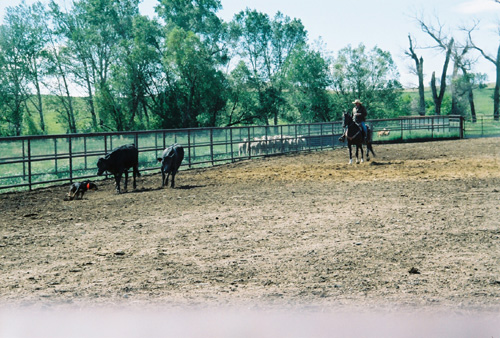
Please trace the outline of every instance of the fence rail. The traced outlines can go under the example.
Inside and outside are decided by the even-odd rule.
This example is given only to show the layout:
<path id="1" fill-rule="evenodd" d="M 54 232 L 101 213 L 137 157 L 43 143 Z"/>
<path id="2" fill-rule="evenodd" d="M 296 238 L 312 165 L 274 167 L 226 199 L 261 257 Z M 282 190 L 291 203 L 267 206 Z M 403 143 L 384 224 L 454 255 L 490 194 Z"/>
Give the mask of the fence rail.
<path id="1" fill-rule="evenodd" d="M 340 147 L 345 145 L 337 140 L 343 131 L 341 122 L 322 123 L 269 126 L 254 126 L 219 128 L 205 128 L 103 133 L 9 137 L 0 137 L 0 192 L 23 190 L 60 183 L 70 183 L 76 180 L 96 178 L 98 158 L 106 154 L 116 147 L 129 143 L 135 143 L 139 150 L 139 171 L 147 173 L 159 172 L 158 158 L 166 147 L 174 143 L 181 143 L 185 149 L 185 157 L 182 168 L 206 167 L 239 160 L 285 153 Z M 368 121 L 374 131 L 374 142 L 398 142 L 412 140 L 464 138 L 463 118 L 454 116 L 433 116 L 431 117 L 414 117 Z"/>
<path id="2" fill-rule="evenodd" d="M 465 121 L 464 137 L 468 138 L 487 137 L 495 137 L 500 136 L 500 121 L 496 120 L 492 117 L 479 116 L 475 120 Z"/>

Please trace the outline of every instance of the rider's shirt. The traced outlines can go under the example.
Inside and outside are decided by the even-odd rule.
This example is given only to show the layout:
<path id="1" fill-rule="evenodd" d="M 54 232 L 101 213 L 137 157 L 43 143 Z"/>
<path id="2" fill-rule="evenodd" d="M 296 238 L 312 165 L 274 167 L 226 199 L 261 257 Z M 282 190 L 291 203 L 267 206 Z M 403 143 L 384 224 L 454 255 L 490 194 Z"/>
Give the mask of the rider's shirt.
<path id="1" fill-rule="evenodd" d="M 359 107 L 357 106 L 353 108 L 352 114 L 355 122 L 359 124 L 360 123 L 365 121 L 366 120 L 367 112 L 365 107 L 361 105 Z"/>

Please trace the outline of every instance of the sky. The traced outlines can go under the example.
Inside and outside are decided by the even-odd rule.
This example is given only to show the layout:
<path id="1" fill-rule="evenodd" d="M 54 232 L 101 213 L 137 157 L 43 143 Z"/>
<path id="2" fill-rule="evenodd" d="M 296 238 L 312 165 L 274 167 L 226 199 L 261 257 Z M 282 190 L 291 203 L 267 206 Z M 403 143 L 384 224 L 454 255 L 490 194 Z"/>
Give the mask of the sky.
<path id="1" fill-rule="evenodd" d="M 440 77 L 445 56 L 435 50 L 426 47 L 435 46 L 434 40 L 421 31 L 414 17 L 423 17 L 425 21 L 437 27 L 439 21 L 446 31 L 453 35 L 457 41 L 466 41 L 459 29 L 460 26 L 470 27 L 476 20 L 480 23 L 473 35 L 476 44 L 495 57 L 500 43 L 500 5 L 491 0 L 387 0 L 383 1 L 363 0 L 313 0 L 301 1 L 279 0 L 221 0 L 222 10 L 217 14 L 225 21 L 231 21 L 235 14 L 247 8 L 266 13 L 272 17 L 279 11 L 288 17 L 300 19 L 308 32 L 309 43 L 313 44 L 318 41 L 334 56 L 343 48 L 350 45 L 354 48 L 362 43 L 369 49 L 377 47 L 390 52 L 398 68 L 403 86 L 409 88 L 416 87 L 417 81 L 416 75 L 411 72 L 411 68 L 414 64 L 412 60 L 404 54 L 409 45 L 408 38 L 409 32 L 416 40 L 416 45 L 422 48 L 417 50 L 417 55 L 424 57 L 424 71 L 427 84 L 433 71 Z M 487 73 L 489 83 L 495 81 L 495 66 L 478 55 L 473 72 Z M 143 15 L 155 16 L 154 7 L 158 4 L 158 0 L 141 0 L 140 10 Z M 0 0 L 0 19 L 4 19 L 5 7 L 18 5 L 22 0 Z M 61 3 L 70 4 L 72 0 L 55 0 Z M 36 0 L 25 0 L 28 5 Z M 47 0 L 40 0 L 46 4 Z"/>

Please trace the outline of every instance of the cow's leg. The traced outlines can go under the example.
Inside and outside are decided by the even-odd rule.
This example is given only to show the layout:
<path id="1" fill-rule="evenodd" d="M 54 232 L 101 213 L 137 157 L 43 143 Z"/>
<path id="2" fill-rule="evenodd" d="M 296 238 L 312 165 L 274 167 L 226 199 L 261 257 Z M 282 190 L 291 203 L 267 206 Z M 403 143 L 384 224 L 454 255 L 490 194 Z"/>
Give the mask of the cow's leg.
<path id="1" fill-rule="evenodd" d="M 136 189 L 136 177 L 140 177 L 141 175 L 137 165 L 133 167 L 133 177 L 134 181 L 133 184 L 133 188 Z"/>
<path id="2" fill-rule="evenodd" d="M 121 192 L 120 189 L 121 173 L 117 173 L 116 175 L 115 173 L 115 186 L 116 184 L 115 188 L 117 193 L 119 194 Z"/>
<path id="3" fill-rule="evenodd" d="M 125 177 L 124 184 L 124 192 L 127 192 L 128 180 L 128 170 L 125 170 L 124 173 Z"/>
<path id="4" fill-rule="evenodd" d="M 164 182 L 164 185 L 167 186 L 168 186 L 169 176 L 170 176 L 170 172 L 167 172 L 166 175 Z"/>
<path id="5" fill-rule="evenodd" d="M 133 169 L 133 188 L 135 191 L 136 187 L 136 181 L 137 171 L 135 167 Z"/>
<path id="6" fill-rule="evenodd" d="M 171 188 L 174 188 L 175 184 L 175 178 L 176 172 L 172 172 L 172 175 Z"/>

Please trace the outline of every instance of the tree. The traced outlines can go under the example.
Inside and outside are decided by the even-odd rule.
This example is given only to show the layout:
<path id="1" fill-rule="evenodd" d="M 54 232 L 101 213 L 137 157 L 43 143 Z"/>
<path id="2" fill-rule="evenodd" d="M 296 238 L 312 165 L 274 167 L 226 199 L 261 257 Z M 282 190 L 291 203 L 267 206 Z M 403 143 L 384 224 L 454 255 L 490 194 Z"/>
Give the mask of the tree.
<path id="1" fill-rule="evenodd" d="M 22 25 L 17 22 L 21 19 L 17 16 L 14 9 L 8 7 L 6 16 L 4 20 L 4 25 L 0 26 L 0 105 L 3 111 L 0 118 L 7 127 L 2 129 L 8 134 L 21 135 L 22 129 L 29 97 L 28 86 L 28 71 L 25 56 L 22 49 L 16 46 L 23 40 L 25 32 Z"/>
<path id="2" fill-rule="evenodd" d="M 292 105 L 297 109 L 303 122 L 325 122 L 340 117 L 332 114 L 330 98 L 327 89 L 331 83 L 329 68 L 330 64 L 329 60 L 322 56 L 321 52 L 312 50 L 305 45 L 300 48 L 296 48 L 290 57 L 287 75 L 287 80 L 290 84 Z"/>
<path id="3" fill-rule="evenodd" d="M 441 75 L 439 94 L 437 88 L 437 84 L 435 70 L 432 74 L 431 81 L 431 87 L 435 108 L 435 115 L 441 115 L 441 107 L 446 89 L 446 82 L 447 72 L 450 60 L 455 47 L 454 42 L 455 44 L 454 38 L 450 38 L 443 33 L 443 26 L 438 19 L 437 28 L 431 25 L 428 25 L 422 18 L 418 18 L 417 20 L 422 31 L 430 36 L 438 45 L 431 47 L 434 48 L 441 49 L 445 54 L 445 59 Z M 452 96 L 455 92 L 452 88 Z"/>
<path id="4" fill-rule="evenodd" d="M 447 71 L 452 51 L 452 47 L 454 42 L 452 38 L 447 46 L 446 51 L 445 61 L 443 67 L 440 83 L 439 95 L 437 89 L 435 70 L 432 74 L 431 81 L 431 88 L 433 96 L 433 99 L 435 107 L 435 115 L 441 115 L 441 106 L 444 96 L 446 88 L 446 79 Z"/>
<path id="5" fill-rule="evenodd" d="M 415 63 L 415 70 L 418 77 L 419 104 L 418 109 L 418 115 L 424 116 L 426 111 L 425 106 L 425 95 L 424 78 L 423 67 L 424 61 L 422 56 L 418 57 L 416 53 L 414 45 L 414 41 L 409 33 L 408 37 L 409 41 L 409 49 L 404 53 L 413 59 Z"/>
<path id="6" fill-rule="evenodd" d="M 253 94 L 252 85 L 250 84 L 251 72 L 243 61 L 240 61 L 236 67 L 231 71 L 227 78 L 229 88 L 228 95 L 228 102 L 226 106 L 226 112 L 224 116 L 225 120 L 221 121 L 221 125 L 230 126 L 241 124 L 254 124 L 259 118 L 256 114 L 258 102 Z"/>
<path id="7" fill-rule="evenodd" d="M 60 46 L 53 40 L 51 40 L 51 46 L 49 50 L 48 73 L 53 79 L 52 83 L 46 86 L 55 98 L 57 103 L 55 108 L 61 118 L 62 122 L 70 133 L 76 133 L 77 131 L 74 103 L 74 99 L 70 89 L 70 76 L 71 72 L 69 68 L 70 60 L 67 48 Z"/>
<path id="8" fill-rule="evenodd" d="M 76 85 L 84 88 L 87 95 L 85 98 L 91 118 L 91 129 L 98 132 L 100 123 L 98 123 L 94 95 L 94 80 L 95 76 L 91 66 L 91 59 L 90 50 L 87 45 L 85 36 L 92 33 L 86 22 L 85 16 L 81 7 L 76 4 L 67 12 L 63 12 L 55 1 L 51 1 L 49 5 L 55 28 L 53 33 L 57 35 L 56 39 L 63 42 L 68 51 L 66 54 L 68 58 L 67 71 L 71 72 Z"/>
<path id="9" fill-rule="evenodd" d="M 371 50 L 367 51 L 365 45 L 361 44 L 356 48 L 352 48 L 350 45 L 339 51 L 337 56 L 334 60 L 332 70 L 333 87 L 336 98 L 336 109 L 341 111 L 352 108 L 352 102 L 356 99 L 360 99 L 366 106 L 371 118 L 381 118 L 392 112 L 399 110 L 398 103 L 402 89 L 402 86 L 399 81 L 399 73 L 390 53 L 375 47 Z"/>
<path id="10" fill-rule="evenodd" d="M 45 71 L 46 47 L 48 36 L 48 30 L 46 26 L 47 17 L 45 8 L 39 1 L 28 7 L 23 0 L 21 4 L 15 7 L 8 7 L 6 12 L 3 44 L 6 62 L 10 64 L 9 69 L 11 76 L 13 71 L 19 75 L 16 80 L 9 82 L 14 86 L 13 91 L 25 91 L 25 99 L 29 101 L 38 113 L 39 122 L 39 126 L 42 133 L 46 133 L 46 129 L 42 96 L 42 89 L 41 89 Z M 28 95 L 30 86 L 35 89 L 35 96 Z M 20 84 L 21 78 L 26 82 L 22 87 Z M 24 110 L 29 113 L 29 109 L 27 105 Z M 24 104 L 28 103 L 23 99 Z M 16 64 L 11 63 L 13 60 Z"/>
<path id="11" fill-rule="evenodd" d="M 148 96 L 152 96 L 158 93 L 152 88 L 155 77 L 161 77 L 161 73 L 157 71 L 161 64 L 161 53 L 159 49 L 159 40 L 161 40 L 161 30 L 157 22 L 145 16 L 137 15 L 134 16 L 129 29 L 129 36 L 124 36 L 121 40 L 118 46 L 119 50 L 117 63 L 112 68 L 112 85 L 123 99 L 121 101 L 124 110 L 128 111 L 128 128 L 133 128 L 134 125 L 140 128 L 151 128 L 153 125 L 152 117 L 148 109 L 149 105 Z"/>
<path id="12" fill-rule="evenodd" d="M 247 9 L 237 14 L 231 24 L 232 37 L 237 41 L 236 46 L 238 55 L 250 71 L 248 82 L 256 93 L 258 100 L 255 113 L 262 123 L 268 124 L 271 118 L 277 125 L 279 115 L 286 102 L 283 95 L 286 85 L 285 79 L 287 71 L 286 70 L 289 65 L 288 59 L 296 47 L 306 42 L 307 34 L 300 20 L 290 18 L 278 12 L 272 20 L 268 15 L 254 10 Z"/>
<path id="13" fill-rule="evenodd" d="M 496 55 L 489 54 L 475 44 L 470 33 L 469 34 L 469 40 L 471 44 L 472 48 L 473 48 L 480 52 L 483 58 L 495 65 L 496 73 L 496 78 L 493 99 L 494 106 L 493 109 L 493 116 L 495 121 L 500 120 L 500 109 L 499 111 L 500 103 L 500 43 L 497 49 Z M 499 0 L 495 2 L 500 3 Z"/>
<path id="14" fill-rule="evenodd" d="M 219 0 L 161 0 L 156 9 L 158 14 L 165 22 L 165 44 L 162 49 L 164 53 L 163 62 L 164 73 L 168 76 L 166 83 L 168 86 L 162 96 L 168 105 L 168 109 L 173 117 L 172 121 L 177 120 L 179 124 L 171 127 L 189 127 L 215 125 L 219 114 L 224 110 L 226 99 L 226 88 L 225 79 L 221 69 L 228 61 L 225 43 L 226 27 L 216 14 L 221 7 Z M 180 119 L 175 119 L 175 114 L 180 115 Z"/>

